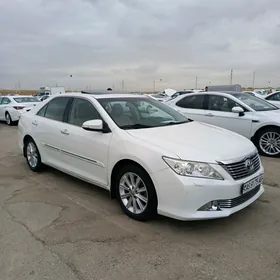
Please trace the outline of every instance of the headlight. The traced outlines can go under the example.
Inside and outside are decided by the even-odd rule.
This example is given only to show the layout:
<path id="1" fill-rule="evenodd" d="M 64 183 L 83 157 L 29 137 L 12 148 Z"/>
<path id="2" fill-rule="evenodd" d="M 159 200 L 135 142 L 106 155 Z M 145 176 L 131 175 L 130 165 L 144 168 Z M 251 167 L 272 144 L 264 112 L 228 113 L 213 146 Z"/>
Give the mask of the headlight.
<path id="1" fill-rule="evenodd" d="M 201 162 L 188 161 L 169 158 L 167 157 L 163 157 L 163 159 L 171 169 L 181 176 L 185 176 L 203 178 L 209 179 L 224 180 L 222 176 L 212 167 L 209 164 Z"/>

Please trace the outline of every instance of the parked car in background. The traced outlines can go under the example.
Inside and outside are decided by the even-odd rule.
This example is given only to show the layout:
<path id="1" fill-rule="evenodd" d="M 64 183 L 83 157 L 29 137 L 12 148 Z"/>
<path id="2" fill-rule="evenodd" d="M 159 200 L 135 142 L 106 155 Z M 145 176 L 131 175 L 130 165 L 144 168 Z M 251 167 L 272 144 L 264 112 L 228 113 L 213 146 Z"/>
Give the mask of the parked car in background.
<path id="1" fill-rule="evenodd" d="M 265 99 L 266 100 L 271 103 L 275 105 L 280 108 L 280 91 L 275 91 L 277 92 L 274 92 L 266 96 Z"/>
<path id="2" fill-rule="evenodd" d="M 0 96 L 0 120 L 2 121 L 6 121 L 7 125 L 11 125 L 18 121 L 21 115 L 24 111 L 24 109 L 33 107 L 34 106 L 39 103 L 38 99 L 32 96 Z"/>
<path id="3" fill-rule="evenodd" d="M 158 101 L 163 102 L 167 100 L 169 100 L 169 96 L 163 93 L 157 93 L 153 94 L 149 94 L 149 98 L 150 97 Z"/>
<path id="4" fill-rule="evenodd" d="M 253 91 L 243 91 L 243 93 L 246 93 L 259 98 L 263 98 L 261 99 L 265 98 L 266 94 L 265 92 L 261 91 L 255 91 L 257 92 Z"/>
<path id="5" fill-rule="evenodd" d="M 44 101 L 51 97 L 51 95 L 45 95 L 43 96 L 42 96 L 38 98 L 40 102 Z"/>
<path id="6" fill-rule="evenodd" d="M 255 146 L 247 139 L 233 132 L 205 124 L 191 121 L 165 104 L 144 96 L 139 96 L 132 94 L 66 94 L 50 98 L 42 105 L 34 108 L 28 113 L 22 115 L 19 122 L 19 145 L 28 165 L 32 171 L 39 171 L 43 164 L 48 165 L 110 191 L 112 197 L 117 198 L 123 211 L 132 218 L 139 220 L 147 220 L 157 213 L 177 219 L 184 220 L 214 219 L 228 216 L 246 207 L 256 200 L 264 191 L 262 184 L 264 171 Z M 151 113 L 142 110 L 142 108 L 152 107 Z"/>
<path id="7" fill-rule="evenodd" d="M 182 91 L 178 91 L 173 94 L 170 98 L 171 99 L 167 99 L 170 100 L 176 98 L 178 96 L 190 93 L 194 93 L 194 91 L 192 90 L 184 90 Z"/>
<path id="8" fill-rule="evenodd" d="M 232 93 L 210 92 L 203 92 L 205 93 L 189 94 L 186 96 L 180 96 L 165 103 L 191 119 L 202 122 L 225 128 L 240 134 L 247 138 L 252 140 L 260 152 L 261 153 L 267 156 L 280 156 L 280 109 L 274 105 L 263 99 L 244 93 L 230 92 Z M 223 144 L 229 146 L 226 142 Z"/>

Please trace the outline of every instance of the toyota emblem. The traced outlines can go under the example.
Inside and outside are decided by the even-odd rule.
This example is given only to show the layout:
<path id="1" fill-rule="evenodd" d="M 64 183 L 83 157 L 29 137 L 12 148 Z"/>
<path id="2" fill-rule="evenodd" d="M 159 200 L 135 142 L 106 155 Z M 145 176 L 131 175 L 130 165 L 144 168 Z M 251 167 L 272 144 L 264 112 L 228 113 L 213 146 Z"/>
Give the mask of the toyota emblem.
<path id="1" fill-rule="evenodd" d="M 248 172 L 252 172 L 254 168 L 254 167 L 253 163 L 251 159 L 247 159 L 245 162 L 245 166 Z"/>

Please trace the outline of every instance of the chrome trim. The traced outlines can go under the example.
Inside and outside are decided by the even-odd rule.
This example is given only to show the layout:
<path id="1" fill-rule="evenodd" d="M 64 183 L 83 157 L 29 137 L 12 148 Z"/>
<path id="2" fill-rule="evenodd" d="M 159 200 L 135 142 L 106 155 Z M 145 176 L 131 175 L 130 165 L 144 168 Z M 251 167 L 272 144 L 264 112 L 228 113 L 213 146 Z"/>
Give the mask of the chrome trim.
<path id="1" fill-rule="evenodd" d="M 257 187 L 250 191 L 240 196 L 230 199 L 228 199 L 218 200 L 218 205 L 219 203 L 220 208 L 233 208 L 238 206 L 246 202 L 252 198 L 260 191 L 261 187 L 261 185 L 258 185 Z"/>
<path id="2" fill-rule="evenodd" d="M 71 176 L 72 176 L 81 180 L 92 184 L 98 187 L 104 188 L 105 189 L 109 191 L 110 191 L 109 186 L 105 184 L 99 183 L 93 180 L 87 178 L 76 173 L 60 167 L 54 164 L 48 163 L 47 165 L 52 167 Z"/>
<path id="3" fill-rule="evenodd" d="M 59 148 L 42 142 L 43 145 L 49 148 L 60 152 L 65 154 L 76 158 L 93 164 L 103 168 L 105 168 L 105 166 L 102 162 L 95 160 L 91 158 L 86 157 L 70 152 Z"/>
<path id="4" fill-rule="evenodd" d="M 219 164 L 225 164 L 225 165 L 239 162 L 244 160 L 245 162 L 245 160 L 254 156 L 259 153 L 258 152 L 256 149 L 255 151 L 249 154 L 244 157 L 244 156 L 237 158 L 229 160 L 223 161 L 215 161 Z"/>
<path id="5" fill-rule="evenodd" d="M 258 153 L 254 153 L 256 154 L 251 154 L 251 156 L 248 156 L 240 161 L 236 161 L 232 163 L 228 164 L 219 163 L 219 165 L 225 169 L 231 176 L 235 181 L 243 179 L 252 175 L 256 173 L 261 167 L 261 163 L 260 158 Z"/>

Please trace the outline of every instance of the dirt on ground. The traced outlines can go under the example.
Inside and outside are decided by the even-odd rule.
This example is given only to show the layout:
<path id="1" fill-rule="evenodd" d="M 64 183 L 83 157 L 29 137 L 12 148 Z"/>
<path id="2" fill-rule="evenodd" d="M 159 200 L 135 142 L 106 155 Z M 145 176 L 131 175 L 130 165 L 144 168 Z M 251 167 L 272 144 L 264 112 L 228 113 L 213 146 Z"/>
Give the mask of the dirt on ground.
<path id="1" fill-rule="evenodd" d="M 127 279 L 142 280 L 194 280 L 198 279 L 209 280 L 273 280 L 280 279 L 280 187 L 280 159 L 262 158 L 265 168 L 266 191 L 259 199 L 249 207 L 225 219 L 195 222 L 181 222 L 161 217 L 146 223 L 136 222 L 122 213 L 117 202 L 110 199 L 108 192 L 68 176 L 51 168 L 47 168 L 41 173 L 31 172 L 17 146 L 17 127 L 10 127 L 0 123 L 0 280 L 39 280 L 43 279 L 72 280 L 122 280 Z"/>

